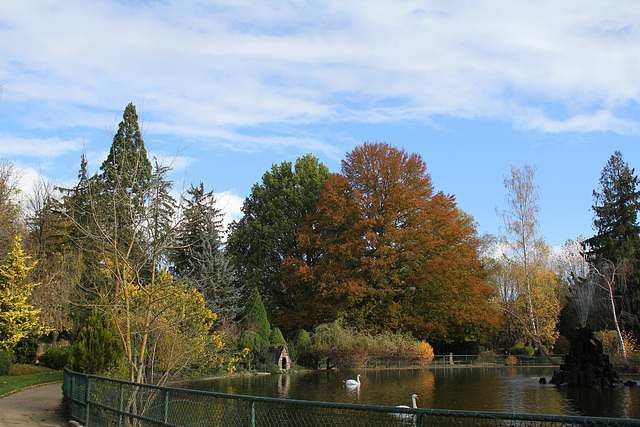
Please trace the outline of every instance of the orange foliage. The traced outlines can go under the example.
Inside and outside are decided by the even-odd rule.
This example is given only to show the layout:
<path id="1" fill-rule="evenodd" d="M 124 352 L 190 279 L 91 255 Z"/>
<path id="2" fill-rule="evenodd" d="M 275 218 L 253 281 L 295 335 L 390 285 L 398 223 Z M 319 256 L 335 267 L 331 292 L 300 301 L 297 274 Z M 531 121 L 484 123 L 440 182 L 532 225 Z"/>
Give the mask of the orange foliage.
<path id="1" fill-rule="evenodd" d="M 290 309 L 284 311 L 277 323 L 290 330 L 301 328 L 309 329 L 318 324 L 342 317 L 348 325 L 373 332 L 392 330 L 410 332 L 420 339 L 454 340 L 475 333 L 494 324 L 498 316 L 487 305 L 493 291 L 484 283 L 484 271 L 478 257 L 478 241 L 472 219 L 458 209 L 453 196 L 435 193 L 424 163 L 419 155 L 406 153 L 385 143 L 366 143 L 349 152 L 342 164 L 342 175 L 334 174 L 323 184 L 315 214 L 309 215 L 297 235 L 298 246 L 282 264 L 283 281 L 288 293 L 292 296 Z"/>
<path id="2" fill-rule="evenodd" d="M 432 346 L 428 343 L 423 341 L 418 343 L 418 356 L 417 358 L 421 366 L 425 366 L 431 363 L 434 357 L 434 352 Z"/>

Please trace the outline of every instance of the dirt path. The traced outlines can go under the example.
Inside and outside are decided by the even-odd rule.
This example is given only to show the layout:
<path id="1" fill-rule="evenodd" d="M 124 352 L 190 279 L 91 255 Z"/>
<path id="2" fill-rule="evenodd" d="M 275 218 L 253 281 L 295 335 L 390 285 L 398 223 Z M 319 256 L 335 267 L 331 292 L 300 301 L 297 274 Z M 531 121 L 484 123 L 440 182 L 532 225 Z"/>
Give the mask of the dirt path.
<path id="1" fill-rule="evenodd" d="M 69 422 L 60 415 L 60 406 L 62 398 L 62 383 L 58 382 L 32 388 L 18 392 L 0 399 L 0 427 L 11 426 L 68 426 Z"/>

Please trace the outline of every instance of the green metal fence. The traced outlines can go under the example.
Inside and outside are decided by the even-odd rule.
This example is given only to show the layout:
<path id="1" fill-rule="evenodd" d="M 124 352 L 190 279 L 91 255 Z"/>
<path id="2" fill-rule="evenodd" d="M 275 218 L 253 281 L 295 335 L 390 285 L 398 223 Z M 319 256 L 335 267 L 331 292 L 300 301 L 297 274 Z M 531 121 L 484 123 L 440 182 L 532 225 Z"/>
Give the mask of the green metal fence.
<path id="1" fill-rule="evenodd" d="M 569 416 L 559 416 L 400 408 L 395 407 L 318 402 L 248 396 L 147 385 L 83 374 L 65 370 L 63 391 L 68 407 L 70 418 L 86 426 L 305 426 L 396 426 L 400 425 L 423 426 L 607 426 L 640 425 L 640 420 Z"/>

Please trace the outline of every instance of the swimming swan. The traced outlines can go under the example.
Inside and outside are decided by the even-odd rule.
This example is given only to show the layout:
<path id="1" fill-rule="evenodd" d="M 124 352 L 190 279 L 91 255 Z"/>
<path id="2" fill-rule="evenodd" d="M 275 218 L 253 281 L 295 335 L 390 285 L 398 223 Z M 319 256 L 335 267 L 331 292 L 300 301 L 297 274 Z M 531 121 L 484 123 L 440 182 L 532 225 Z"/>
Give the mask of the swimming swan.
<path id="1" fill-rule="evenodd" d="M 410 421 L 414 419 L 414 414 L 406 413 L 393 413 L 394 417 L 400 420 L 406 421 Z M 418 397 L 417 394 L 413 394 L 411 398 L 412 400 L 412 407 L 413 409 L 417 409 L 417 403 L 416 401 Z M 405 405 L 398 405 L 397 408 L 405 408 L 409 409 L 409 407 Z"/>
<path id="2" fill-rule="evenodd" d="M 413 409 L 417 409 L 417 402 L 416 402 L 418 398 L 417 394 L 413 394 L 411 397 L 412 401 L 412 407 Z M 402 408 L 409 408 L 408 406 L 404 405 L 399 405 L 395 407 Z"/>
<path id="3" fill-rule="evenodd" d="M 350 379 L 346 380 L 345 383 L 346 386 L 356 387 L 361 385 L 360 379 L 361 375 L 359 373 L 356 380 Z"/>

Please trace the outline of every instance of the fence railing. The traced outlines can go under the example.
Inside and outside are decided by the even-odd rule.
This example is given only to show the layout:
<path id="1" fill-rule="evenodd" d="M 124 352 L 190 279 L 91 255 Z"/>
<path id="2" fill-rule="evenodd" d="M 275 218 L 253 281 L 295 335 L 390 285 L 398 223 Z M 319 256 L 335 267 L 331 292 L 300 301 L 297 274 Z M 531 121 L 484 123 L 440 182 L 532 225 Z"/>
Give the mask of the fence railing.
<path id="1" fill-rule="evenodd" d="M 507 365 L 507 356 L 499 355 L 493 358 L 484 358 L 479 355 L 459 355 L 451 353 L 444 355 L 435 355 L 429 366 L 503 366 Z M 533 356 L 519 355 L 514 356 L 516 363 L 511 366 L 557 366 L 563 363 L 563 355 L 549 355 L 553 362 L 543 355 L 538 354 Z M 420 367 L 420 361 L 412 361 L 392 359 L 369 359 L 366 364 L 366 368 L 377 368 L 384 367 L 389 368 Z"/>
<path id="2" fill-rule="evenodd" d="M 65 369 L 63 391 L 68 407 L 69 417 L 85 426 L 257 426 L 394 426 L 402 425 L 421 426 L 513 426 L 613 426 L 640 425 L 640 420 L 628 419 L 572 416 L 561 416 L 423 409 L 307 401 L 238 395 L 141 384 L 78 373 Z"/>

